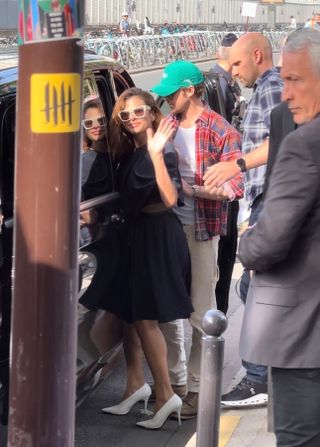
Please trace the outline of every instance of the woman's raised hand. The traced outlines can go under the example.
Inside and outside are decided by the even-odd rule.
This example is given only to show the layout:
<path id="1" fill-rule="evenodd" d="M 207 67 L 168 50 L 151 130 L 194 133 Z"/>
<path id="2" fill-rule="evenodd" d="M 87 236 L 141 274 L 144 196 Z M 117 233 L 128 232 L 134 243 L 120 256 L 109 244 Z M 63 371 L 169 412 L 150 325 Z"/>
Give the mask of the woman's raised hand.
<path id="1" fill-rule="evenodd" d="M 155 132 L 150 128 L 147 129 L 147 146 L 150 156 L 155 155 L 161 154 L 166 143 L 171 137 L 173 134 L 175 129 L 173 121 L 164 118 L 162 119 L 156 132 Z"/>

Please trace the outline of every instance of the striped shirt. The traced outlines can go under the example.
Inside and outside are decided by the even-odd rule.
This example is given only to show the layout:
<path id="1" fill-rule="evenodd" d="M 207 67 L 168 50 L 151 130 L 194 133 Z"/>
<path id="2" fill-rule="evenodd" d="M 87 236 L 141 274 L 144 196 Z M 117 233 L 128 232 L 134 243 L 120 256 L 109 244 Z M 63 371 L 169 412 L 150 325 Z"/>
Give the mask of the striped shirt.
<path id="1" fill-rule="evenodd" d="M 221 116 L 206 106 L 196 122 L 195 141 L 196 169 L 194 183 L 202 187 L 203 184 L 203 176 L 207 168 L 221 161 L 230 161 L 241 157 L 241 138 L 239 133 Z M 195 239 L 199 241 L 203 241 L 211 239 L 216 235 L 226 235 L 228 202 L 195 198 Z M 244 185 L 242 173 L 231 179 L 228 183 L 233 193 L 233 199 L 239 199 L 243 197 Z M 177 118 L 176 125 L 179 125 Z"/>
<path id="2" fill-rule="evenodd" d="M 283 83 L 279 75 L 278 68 L 273 67 L 261 75 L 254 85 L 253 94 L 248 104 L 243 123 L 242 151 L 245 155 L 261 145 L 265 139 L 269 137 L 270 119 L 270 114 L 273 108 L 281 102 L 281 94 Z M 246 183 L 246 199 L 252 203 L 257 196 L 262 194 L 265 180 L 266 165 L 247 170 L 245 177 Z"/>

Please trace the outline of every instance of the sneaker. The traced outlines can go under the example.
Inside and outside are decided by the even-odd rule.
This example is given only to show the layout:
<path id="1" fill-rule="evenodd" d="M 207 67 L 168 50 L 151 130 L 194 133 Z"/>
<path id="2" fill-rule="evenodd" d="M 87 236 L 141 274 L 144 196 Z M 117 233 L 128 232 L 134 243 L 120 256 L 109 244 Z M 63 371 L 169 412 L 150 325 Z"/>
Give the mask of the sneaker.
<path id="1" fill-rule="evenodd" d="M 183 398 L 183 403 L 181 409 L 181 419 L 183 420 L 187 420 L 197 416 L 198 404 L 198 393 L 194 392 L 188 392 L 188 393 L 184 399 Z"/>
<path id="2" fill-rule="evenodd" d="M 267 384 L 261 384 L 257 382 L 250 381 L 247 377 L 244 377 L 238 385 L 233 388 L 229 393 L 222 395 L 221 399 L 221 403 L 222 407 L 226 408 L 231 407 L 248 407 L 263 406 L 267 404 L 268 400 L 267 388 Z"/>
<path id="3" fill-rule="evenodd" d="M 186 397 L 187 393 L 187 385 L 171 385 L 174 393 L 178 395 L 181 399 L 184 399 Z M 151 385 L 152 392 L 149 398 L 149 402 L 151 402 L 155 401 L 155 394 L 154 387 Z"/>

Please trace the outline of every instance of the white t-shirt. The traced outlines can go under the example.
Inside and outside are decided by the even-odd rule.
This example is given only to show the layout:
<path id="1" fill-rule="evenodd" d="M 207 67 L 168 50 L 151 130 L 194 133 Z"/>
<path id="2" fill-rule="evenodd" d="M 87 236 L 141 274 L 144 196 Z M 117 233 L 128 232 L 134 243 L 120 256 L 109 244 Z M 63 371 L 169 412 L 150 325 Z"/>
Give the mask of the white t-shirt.
<path id="1" fill-rule="evenodd" d="M 179 157 L 179 169 L 181 176 L 188 184 L 192 185 L 194 184 L 196 167 L 195 140 L 195 136 L 196 126 L 188 128 L 182 128 L 181 125 L 178 129 L 173 143 Z M 194 224 L 194 199 L 186 196 L 184 198 L 185 206 L 181 207 L 175 207 L 174 210 L 183 224 L 190 225 Z"/>

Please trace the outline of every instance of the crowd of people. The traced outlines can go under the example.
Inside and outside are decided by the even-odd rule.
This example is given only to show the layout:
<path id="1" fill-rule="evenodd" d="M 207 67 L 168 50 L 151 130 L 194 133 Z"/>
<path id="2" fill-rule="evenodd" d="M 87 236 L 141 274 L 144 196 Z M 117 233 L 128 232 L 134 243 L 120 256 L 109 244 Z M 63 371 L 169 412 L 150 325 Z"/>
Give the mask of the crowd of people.
<path id="1" fill-rule="evenodd" d="M 268 400 L 267 376 L 269 368 L 273 390 L 274 424 L 278 447 L 315 447 L 320 445 L 320 373 L 318 339 L 320 329 L 319 310 L 318 266 L 320 205 L 319 192 L 320 34 L 313 29 L 303 28 L 292 32 L 284 45 L 280 65 L 274 66 L 270 42 L 262 33 L 249 32 L 238 37 L 230 33 L 221 41 L 217 63 L 211 70 L 220 78 L 226 109 L 226 119 L 210 109 L 204 100 L 204 76 L 194 63 L 180 59 L 165 66 L 160 82 L 150 90 L 166 100 L 171 110 L 169 116 L 163 117 L 152 95 L 139 88 L 126 89 L 117 99 L 107 134 L 101 130 L 106 121 L 95 101 L 85 104 L 83 125 L 90 151 L 112 152 L 112 167 L 125 216 L 125 223 L 117 249 L 120 253 L 114 280 L 109 280 L 101 302 L 95 305 L 104 309 L 123 340 L 127 369 L 127 383 L 121 403 L 102 409 L 105 414 L 124 415 L 139 401 L 155 401 L 152 416 L 136 425 L 148 429 L 161 428 L 170 415 L 175 415 L 179 421 L 197 416 L 200 374 L 201 320 L 206 311 L 216 307 L 226 313 L 232 272 L 237 248 L 237 228 L 238 200 L 245 195 L 250 204 L 249 228 L 241 236 L 238 255 L 244 267 L 240 290 L 245 307 L 239 350 L 247 374 L 236 387 L 222 397 L 222 405 L 228 407 L 264 405 Z M 241 134 L 233 125 L 233 115 L 240 86 L 252 89 L 252 95 L 243 118 Z M 192 329 L 191 351 L 186 359 L 183 319 L 189 319 Z M 89 171 L 97 156 L 87 155 L 83 155 L 90 167 L 83 175 L 83 194 L 88 186 Z M 145 382 L 142 361 L 145 356 L 155 383 L 151 386 Z"/>

